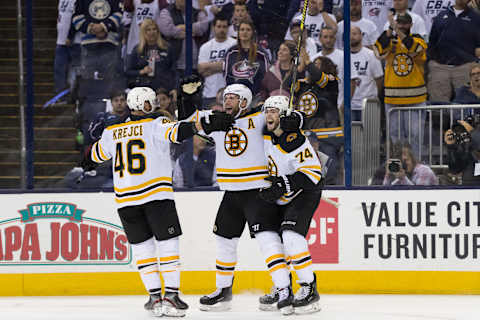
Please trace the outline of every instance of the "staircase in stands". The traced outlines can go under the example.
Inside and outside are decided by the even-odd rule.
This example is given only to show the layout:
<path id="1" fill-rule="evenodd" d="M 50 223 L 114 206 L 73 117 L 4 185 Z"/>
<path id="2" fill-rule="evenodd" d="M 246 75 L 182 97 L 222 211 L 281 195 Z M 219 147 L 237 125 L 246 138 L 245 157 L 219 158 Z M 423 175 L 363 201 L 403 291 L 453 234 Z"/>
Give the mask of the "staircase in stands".
<path id="1" fill-rule="evenodd" d="M 79 152 L 75 150 L 75 139 L 76 131 L 73 123 L 74 105 L 56 105 L 43 109 L 43 104 L 54 96 L 53 71 L 53 66 L 56 38 L 57 0 L 33 0 L 33 36 L 34 40 L 33 55 L 34 89 L 34 188 L 53 188 L 62 187 L 62 179 L 69 170 L 76 165 L 79 158 Z M 16 1 L 1 1 L 0 6 L 0 189 L 13 188 L 20 188 L 20 150 L 21 146 L 20 133 L 20 113 L 18 93 L 18 64 L 17 17 Z M 23 40 L 24 54 L 25 59 L 26 44 Z M 23 23 L 23 32 L 25 40 L 25 23 Z"/>

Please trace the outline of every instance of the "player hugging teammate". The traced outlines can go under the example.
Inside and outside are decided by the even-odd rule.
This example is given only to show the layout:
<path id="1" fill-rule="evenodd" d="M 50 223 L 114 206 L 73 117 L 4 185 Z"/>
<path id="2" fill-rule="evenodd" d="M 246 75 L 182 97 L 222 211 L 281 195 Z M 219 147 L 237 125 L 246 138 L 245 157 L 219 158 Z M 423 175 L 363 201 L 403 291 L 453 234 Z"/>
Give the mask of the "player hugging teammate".
<path id="1" fill-rule="evenodd" d="M 223 95 L 223 107 L 225 112 L 233 117 L 235 121 L 234 126 L 225 132 L 211 132 L 204 130 L 215 142 L 217 179 L 220 187 L 225 192 L 217 213 L 213 231 L 216 236 L 216 291 L 200 298 L 200 309 L 204 311 L 221 311 L 230 309 L 234 271 L 237 261 L 237 244 L 247 222 L 250 233 L 257 241 L 275 285 L 274 292 L 260 299 L 260 309 L 265 310 L 278 309 L 284 314 L 292 314 L 296 306 L 299 312 L 318 311 L 318 295 L 305 236 L 308 230 L 311 219 L 320 199 L 321 168 L 315 152 L 300 131 L 304 118 L 298 111 L 286 116 L 288 101 L 282 105 L 271 101 L 285 101 L 286 97 L 272 97 L 266 100 L 272 103 L 264 105 L 265 111 L 259 108 L 248 108 L 253 98 L 249 88 L 241 84 L 233 84 L 225 88 Z M 292 257 L 292 262 L 303 284 L 298 294 L 294 299 L 285 253 Z M 200 117 L 202 125 L 209 120 L 205 116 L 216 112 L 195 110 L 195 106 L 184 102 L 179 113 L 191 118 Z M 200 88 L 198 79 L 191 78 L 183 80 L 182 95 L 187 96 L 197 93 L 192 88 Z M 275 124 L 270 121 L 272 110 L 278 110 Z M 270 140 L 264 138 L 265 128 L 271 129 Z M 267 157 L 264 156 L 265 148 L 269 149 Z M 270 151 L 279 149 L 279 155 Z M 272 165 L 277 167 L 277 171 L 272 171 Z M 274 132 L 281 132 L 277 138 Z"/>

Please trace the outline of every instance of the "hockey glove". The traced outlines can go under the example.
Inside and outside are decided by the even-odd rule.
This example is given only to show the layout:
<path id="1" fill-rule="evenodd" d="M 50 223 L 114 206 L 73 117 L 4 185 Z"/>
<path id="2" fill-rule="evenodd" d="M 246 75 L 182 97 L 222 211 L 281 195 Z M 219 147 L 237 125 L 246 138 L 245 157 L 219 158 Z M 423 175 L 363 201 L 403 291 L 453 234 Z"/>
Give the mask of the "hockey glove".
<path id="1" fill-rule="evenodd" d="M 295 132 L 302 128 L 304 122 L 304 118 L 305 118 L 304 114 L 298 111 L 294 111 L 289 115 L 280 117 L 280 127 L 283 131 L 288 132 Z"/>
<path id="2" fill-rule="evenodd" d="M 273 203 L 277 200 L 284 194 L 290 192 L 290 184 L 288 178 L 285 176 L 276 177 L 278 176 L 270 176 L 264 179 L 272 183 L 269 188 L 263 188 L 260 190 L 259 197 L 267 202 Z"/>
<path id="3" fill-rule="evenodd" d="M 180 85 L 182 95 L 191 96 L 201 91 L 203 84 L 203 83 L 200 77 L 196 75 L 191 75 L 186 77 L 181 80 Z"/>
<path id="4" fill-rule="evenodd" d="M 214 131 L 228 131 L 233 125 L 235 121 L 232 115 L 228 114 L 224 112 L 216 111 L 212 111 L 214 112 L 200 119 L 202 127 L 206 134 L 209 134 Z"/>

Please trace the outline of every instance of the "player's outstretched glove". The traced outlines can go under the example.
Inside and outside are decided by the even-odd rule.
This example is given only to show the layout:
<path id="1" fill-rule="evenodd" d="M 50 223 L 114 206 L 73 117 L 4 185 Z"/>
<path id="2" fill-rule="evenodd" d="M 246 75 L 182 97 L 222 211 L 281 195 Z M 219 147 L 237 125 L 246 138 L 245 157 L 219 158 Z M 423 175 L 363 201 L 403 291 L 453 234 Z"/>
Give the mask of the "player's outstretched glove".
<path id="1" fill-rule="evenodd" d="M 219 111 L 212 111 L 214 112 L 200 119 L 202 127 L 206 134 L 209 134 L 214 131 L 228 131 L 233 125 L 235 121 L 232 115 Z"/>
<path id="2" fill-rule="evenodd" d="M 181 91 L 182 95 L 186 96 L 190 96 L 194 95 L 200 91 L 201 91 L 203 84 L 203 82 L 201 78 L 197 75 L 193 74 L 193 75 L 188 76 L 181 79 L 180 86 Z"/>
<path id="3" fill-rule="evenodd" d="M 289 182 L 287 177 L 283 176 L 278 177 L 276 176 L 270 176 L 264 179 L 272 183 L 270 187 L 261 189 L 259 195 L 260 198 L 268 202 L 273 203 L 281 197 L 285 193 L 289 192 Z"/>
<path id="4" fill-rule="evenodd" d="M 280 127 L 283 131 L 288 132 L 293 132 L 297 131 L 302 128 L 304 121 L 304 114 L 298 111 L 294 111 L 289 115 L 280 117 Z"/>

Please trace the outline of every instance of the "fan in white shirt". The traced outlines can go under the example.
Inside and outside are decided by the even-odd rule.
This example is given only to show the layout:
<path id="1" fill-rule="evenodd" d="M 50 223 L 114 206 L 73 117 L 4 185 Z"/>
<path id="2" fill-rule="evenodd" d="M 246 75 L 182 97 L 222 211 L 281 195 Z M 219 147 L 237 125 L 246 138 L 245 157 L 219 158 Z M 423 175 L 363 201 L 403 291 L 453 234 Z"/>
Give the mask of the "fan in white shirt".
<path id="1" fill-rule="evenodd" d="M 391 7 L 392 9 L 392 0 L 362 0 L 362 16 L 367 19 L 373 22 L 377 26 L 377 30 L 380 34 L 383 30 L 384 25 L 388 20 L 388 12 Z"/>
<path id="2" fill-rule="evenodd" d="M 411 33 L 420 35 L 424 40 L 427 36 L 427 33 L 425 25 L 425 22 L 422 17 L 408 10 L 408 0 L 393 0 L 393 9 L 395 10 L 395 14 L 394 19 L 396 20 L 399 15 L 403 15 L 407 12 L 411 17 L 413 23 L 411 29 Z M 384 26 L 384 30 L 386 30 L 390 27 L 390 23 L 387 21 Z"/>
<path id="3" fill-rule="evenodd" d="M 412 8 L 412 12 L 420 16 L 424 20 L 427 34 L 429 34 L 432 26 L 433 20 L 439 13 L 455 3 L 455 0 L 417 0 Z"/>
<path id="4" fill-rule="evenodd" d="M 204 78 L 204 86 L 203 95 L 204 99 L 208 99 L 215 100 L 217 91 L 221 88 L 225 87 L 226 83 L 223 75 L 224 63 L 227 50 L 236 44 L 236 40 L 227 36 L 228 24 L 228 20 L 224 17 L 217 16 L 213 22 L 214 33 L 215 37 L 204 44 L 200 47 L 198 63 L 198 71 Z"/>
<path id="5" fill-rule="evenodd" d="M 362 17 L 362 7 L 361 0 L 350 0 L 350 16 L 351 26 L 355 26 L 359 27 L 362 32 L 363 41 L 363 45 L 371 49 L 378 38 L 380 34 L 377 30 L 377 27 L 372 21 Z M 344 23 L 342 20 L 338 25 L 338 29 L 336 37 L 337 38 L 336 47 L 340 49 L 344 49 L 344 41 L 343 37 L 344 29 Z"/>
<path id="6" fill-rule="evenodd" d="M 380 61 L 376 57 L 373 51 L 367 48 L 362 45 L 362 35 L 361 30 L 357 27 L 352 27 L 351 30 L 350 40 L 351 48 L 351 73 L 356 75 L 356 87 L 355 92 L 352 98 L 351 105 L 352 110 L 357 110 L 361 109 L 363 99 L 368 98 L 373 98 L 377 97 L 382 88 L 383 82 L 383 69 Z M 359 116 L 354 113 L 352 115 L 352 120 L 359 120 Z"/>
<path id="7" fill-rule="evenodd" d="M 322 28 L 320 35 L 320 42 L 322 46 L 322 50 L 311 58 L 311 61 L 315 61 L 317 57 L 323 56 L 329 58 L 337 67 L 337 76 L 339 79 L 339 92 L 337 102 L 339 109 L 342 105 L 344 100 L 343 98 L 344 86 L 344 54 L 343 50 L 337 49 L 335 48 L 335 44 L 336 40 L 335 33 L 332 29 L 326 28 Z"/>
<path id="8" fill-rule="evenodd" d="M 314 39 L 319 45 L 319 36 L 321 29 L 327 26 L 334 30 L 336 33 L 337 29 L 337 24 L 335 16 L 324 11 L 323 10 L 323 0 L 312 0 L 309 2 L 309 6 L 307 14 L 305 18 L 305 28 L 308 33 L 308 37 Z M 302 17 L 302 13 L 298 12 L 292 19 L 291 24 L 295 21 L 301 21 Z M 292 40 L 290 33 L 290 27 L 287 31 L 285 39 L 288 40 Z"/>

